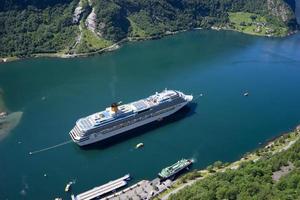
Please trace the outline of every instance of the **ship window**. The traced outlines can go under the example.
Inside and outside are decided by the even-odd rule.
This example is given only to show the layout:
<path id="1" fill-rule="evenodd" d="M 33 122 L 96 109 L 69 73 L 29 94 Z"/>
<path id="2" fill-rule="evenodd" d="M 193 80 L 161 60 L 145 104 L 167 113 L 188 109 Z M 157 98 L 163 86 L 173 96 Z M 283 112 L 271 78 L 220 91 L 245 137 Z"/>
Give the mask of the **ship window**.
<path id="1" fill-rule="evenodd" d="M 138 114 L 145 112 L 151 109 L 149 108 L 147 109 L 145 109 L 138 112 Z"/>

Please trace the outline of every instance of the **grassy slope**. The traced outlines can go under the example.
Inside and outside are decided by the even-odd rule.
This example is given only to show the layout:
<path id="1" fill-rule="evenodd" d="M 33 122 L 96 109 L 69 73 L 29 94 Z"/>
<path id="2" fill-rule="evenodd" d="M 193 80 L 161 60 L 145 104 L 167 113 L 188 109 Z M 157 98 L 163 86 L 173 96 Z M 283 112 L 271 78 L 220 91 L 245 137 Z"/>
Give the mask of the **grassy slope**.
<path id="1" fill-rule="evenodd" d="M 141 37 L 143 38 L 147 36 L 146 30 L 145 32 L 142 28 L 141 29 L 138 25 L 138 24 L 133 21 L 133 18 L 132 20 L 129 16 L 128 19 L 130 23 L 132 30 L 130 34 L 131 37 Z"/>
<path id="2" fill-rule="evenodd" d="M 82 29 L 83 34 L 82 35 L 82 39 L 80 43 L 77 48 L 77 52 L 84 53 L 95 51 L 105 48 L 113 44 L 111 41 L 107 40 L 104 39 L 96 35 L 96 34 L 89 30 L 85 28 Z"/>
<path id="3" fill-rule="evenodd" d="M 278 25 L 267 23 L 267 22 L 266 18 L 260 15 L 254 13 L 242 12 L 234 12 L 236 13 L 231 12 L 230 14 L 229 12 L 229 19 L 233 29 L 244 33 L 255 35 L 265 36 L 271 34 L 266 31 L 271 30 L 275 31 L 271 33 L 272 35 L 277 36 L 282 36 L 286 35 L 288 31 L 286 27 L 282 27 Z M 257 25 L 257 23 L 263 23 L 267 25 L 261 26 Z M 252 20 L 250 16 L 256 16 L 256 19 Z M 241 24 L 244 23 L 244 25 Z"/>

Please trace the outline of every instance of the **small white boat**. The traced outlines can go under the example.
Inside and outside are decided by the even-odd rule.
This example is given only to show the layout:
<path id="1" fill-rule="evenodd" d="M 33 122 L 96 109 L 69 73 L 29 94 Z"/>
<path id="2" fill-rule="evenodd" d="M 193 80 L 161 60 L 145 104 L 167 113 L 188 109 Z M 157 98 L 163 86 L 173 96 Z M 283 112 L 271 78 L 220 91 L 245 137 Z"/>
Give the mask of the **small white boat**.
<path id="1" fill-rule="evenodd" d="M 7 115 L 7 113 L 5 112 L 1 112 L 0 114 L 0 118 L 5 118 Z"/>
<path id="2" fill-rule="evenodd" d="M 143 147 L 145 145 L 142 143 L 140 143 L 136 145 L 136 149 Z"/>
<path id="3" fill-rule="evenodd" d="M 244 96 L 248 96 L 249 94 L 247 91 L 245 94 L 244 92 Z"/>
<path id="4" fill-rule="evenodd" d="M 66 185 L 65 190 L 65 192 L 67 192 L 71 189 L 71 185 L 74 183 L 71 181 Z"/>

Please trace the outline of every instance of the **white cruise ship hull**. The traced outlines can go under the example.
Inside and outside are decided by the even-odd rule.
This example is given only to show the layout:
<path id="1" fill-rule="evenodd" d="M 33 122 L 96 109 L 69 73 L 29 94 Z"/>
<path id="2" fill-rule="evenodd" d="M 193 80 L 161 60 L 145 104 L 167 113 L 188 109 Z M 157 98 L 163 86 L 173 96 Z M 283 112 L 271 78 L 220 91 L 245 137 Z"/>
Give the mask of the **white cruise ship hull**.
<path id="1" fill-rule="evenodd" d="M 75 143 L 76 143 L 80 146 L 83 146 L 97 142 L 99 142 L 112 137 L 133 129 L 144 125 L 155 121 L 160 120 L 164 118 L 173 114 L 185 106 L 190 101 L 187 101 L 180 104 L 174 106 L 174 109 L 171 110 L 166 112 L 159 115 L 153 116 L 154 117 L 149 117 L 145 119 L 129 125 L 119 129 L 103 134 L 99 132 L 98 133 L 94 133 L 88 136 L 89 137 L 87 140 L 81 141 L 75 140 L 70 133 L 71 137 Z"/>

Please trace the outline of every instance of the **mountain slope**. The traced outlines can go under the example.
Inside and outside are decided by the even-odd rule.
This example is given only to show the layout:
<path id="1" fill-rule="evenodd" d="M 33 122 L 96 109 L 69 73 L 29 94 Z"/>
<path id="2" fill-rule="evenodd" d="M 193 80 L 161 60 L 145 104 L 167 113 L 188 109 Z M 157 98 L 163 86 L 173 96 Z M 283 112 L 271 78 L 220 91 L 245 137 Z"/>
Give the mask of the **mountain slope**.
<path id="1" fill-rule="evenodd" d="M 287 3 L 283 0 L 100 0 L 2 0 L 4 1 L 0 6 L 0 57 L 8 57 L 12 56 L 25 57 L 41 53 L 50 53 L 73 54 L 92 52 L 106 47 L 116 42 L 128 37 L 136 39 L 141 38 L 157 37 L 173 31 L 190 29 L 198 27 L 209 28 L 213 26 L 226 27 L 229 29 L 237 29 L 238 24 L 233 24 L 230 20 L 230 13 L 244 12 L 263 17 L 271 30 L 271 35 L 283 35 L 296 29 L 297 25 L 293 11 L 293 0 L 285 0 L 289 2 Z M 260 22 L 253 21 L 255 24 Z"/>
<path id="2" fill-rule="evenodd" d="M 5 56 L 28 56 L 34 53 L 50 53 L 62 51 L 73 43 L 78 28 L 72 24 L 72 15 L 76 1 L 65 1 L 65 3 L 57 3 L 43 4 L 39 1 L 27 1 L 29 4 L 16 2 L 12 3 L 7 1 L 1 6 L 0 19 L 0 57 Z M 52 2 L 50 1 L 44 1 L 45 2 Z"/>

